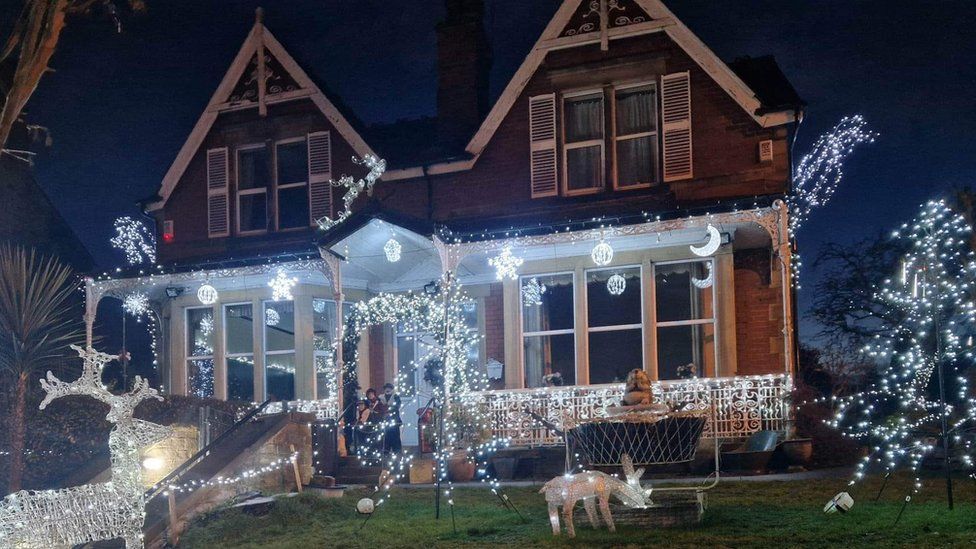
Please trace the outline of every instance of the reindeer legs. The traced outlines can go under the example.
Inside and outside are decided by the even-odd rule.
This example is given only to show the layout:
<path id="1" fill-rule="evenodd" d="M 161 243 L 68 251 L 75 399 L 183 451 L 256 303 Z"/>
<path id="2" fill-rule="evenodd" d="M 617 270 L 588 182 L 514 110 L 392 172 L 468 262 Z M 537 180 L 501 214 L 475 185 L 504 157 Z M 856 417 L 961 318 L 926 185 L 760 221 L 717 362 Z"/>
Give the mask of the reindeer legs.
<path id="1" fill-rule="evenodd" d="M 548 506 L 548 512 L 551 525 L 553 531 L 553 535 L 559 536 L 560 532 L 560 525 L 558 512 L 558 504 L 549 501 Z"/>
<path id="2" fill-rule="evenodd" d="M 570 537 L 575 537 L 575 531 L 573 519 L 573 511 L 577 500 L 573 499 L 567 499 L 564 503 L 563 508 L 564 522 L 566 523 L 567 531 L 567 535 Z"/>
<path id="3" fill-rule="evenodd" d="M 609 491 L 599 494 L 599 504 L 601 512 L 610 532 L 615 532 L 615 527 L 609 507 Z"/>
<path id="4" fill-rule="evenodd" d="M 596 510 L 596 498 L 590 497 L 583 500 L 585 510 L 592 526 L 595 529 L 599 528 L 599 521 Z"/>

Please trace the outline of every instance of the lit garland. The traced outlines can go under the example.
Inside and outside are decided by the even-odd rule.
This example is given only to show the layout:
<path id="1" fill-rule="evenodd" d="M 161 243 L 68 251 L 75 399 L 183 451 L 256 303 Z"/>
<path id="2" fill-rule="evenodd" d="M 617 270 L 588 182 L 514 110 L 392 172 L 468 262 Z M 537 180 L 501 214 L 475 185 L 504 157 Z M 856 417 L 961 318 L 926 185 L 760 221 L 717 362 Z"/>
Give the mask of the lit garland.
<path id="1" fill-rule="evenodd" d="M 943 436 L 960 454 L 964 465 L 972 467 L 972 438 L 968 434 L 976 425 L 976 401 L 971 394 L 967 373 L 973 366 L 972 336 L 976 329 L 976 308 L 973 301 L 976 279 L 976 263 L 968 244 L 971 229 L 963 217 L 952 212 L 944 201 L 931 201 L 923 207 L 918 218 L 895 233 L 895 237 L 908 240 L 912 245 L 904 260 L 903 273 L 910 275 L 896 280 L 885 280 L 877 296 L 888 308 L 891 315 L 902 319 L 864 349 L 868 354 L 883 362 L 880 378 L 866 391 L 834 401 L 838 412 L 828 424 L 843 430 L 846 435 L 872 443 L 873 452 L 858 465 L 853 482 L 863 477 L 872 463 L 879 463 L 889 472 L 905 466 L 916 473 L 915 492 L 921 487 L 917 472 L 923 461 L 936 447 L 927 440 Z M 940 396 L 940 387 L 945 387 L 944 398 Z"/>
<path id="2" fill-rule="evenodd" d="M 510 245 L 506 245 L 502 250 L 499 255 L 488 260 L 489 265 L 496 269 L 496 279 L 503 280 L 507 278 L 512 280 L 516 280 L 518 276 L 518 268 L 523 264 L 524 260 L 516 256 L 512 253 L 512 249 Z"/>
<path id="3" fill-rule="evenodd" d="M 350 176 L 343 176 L 337 181 L 330 182 L 333 187 L 345 187 L 347 190 L 343 197 L 343 204 L 344 208 L 335 219 L 325 216 L 317 221 L 318 226 L 323 230 L 327 230 L 345 221 L 351 214 L 352 205 L 357 197 L 365 190 L 370 196 L 374 185 L 386 170 L 386 161 L 371 155 L 365 155 L 361 160 L 353 157 L 353 162 L 364 165 L 369 171 L 364 179 L 357 180 Z"/>
<path id="4" fill-rule="evenodd" d="M 143 223 L 128 216 L 123 216 L 115 220 L 114 224 L 115 236 L 110 239 L 111 245 L 124 253 L 127 261 L 131 266 L 143 263 L 156 263 L 156 244 L 153 232 Z"/>
<path id="5" fill-rule="evenodd" d="M 298 283 L 298 279 L 294 277 L 289 277 L 283 269 L 278 269 L 275 277 L 267 283 L 272 290 L 272 301 L 289 301 L 293 299 L 292 292 L 293 287 Z"/>

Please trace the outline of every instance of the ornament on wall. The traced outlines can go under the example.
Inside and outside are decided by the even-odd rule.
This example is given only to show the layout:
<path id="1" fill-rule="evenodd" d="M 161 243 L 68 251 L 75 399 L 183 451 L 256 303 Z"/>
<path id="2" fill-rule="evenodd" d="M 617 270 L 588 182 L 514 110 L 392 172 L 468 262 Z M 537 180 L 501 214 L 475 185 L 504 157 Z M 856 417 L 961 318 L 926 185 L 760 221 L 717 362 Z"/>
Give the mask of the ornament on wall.
<path id="1" fill-rule="evenodd" d="M 523 264 L 524 259 L 516 256 L 512 253 L 512 249 L 510 245 L 506 245 L 497 257 L 491 258 L 488 262 L 490 266 L 496 269 L 496 276 L 497 280 L 503 280 L 507 278 L 513 280 L 518 279 L 518 268 Z"/>
<path id="2" fill-rule="evenodd" d="M 139 292 L 134 292 L 127 295 L 123 300 L 122 307 L 125 312 L 134 317 L 138 317 L 148 312 L 149 308 L 149 298 L 145 293 Z"/>
<path id="3" fill-rule="evenodd" d="M 596 265 L 601 266 L 609 265 L 613 259 L 614 251 L 611 245 L 604 240 L 601 235 L 601 241 L 595 245 L 591 252 L 591 258 Z"/>
<path id="4" fill-rule="evenodd" d="M 707 277 L 703 279 L 692 277 L 691 281 L 693 285 L 697 288 L 701 289 L 705 289 L 711 287 L 714 281 L 714 277 L 712 265 L 712 261 L 707 261 L 705 265 L 707 272 Z"/>
<path id="5" fill-rule="evenodd" d="M 626 289 L 626 281 L 625 277 L 619 274 L 615 273 L 608 278 L 607 283 L 607 290 L 611 295 L 616 296 L 622 295 Z"/>
<path id="6" fill-rule="evenodd" d="M 386 161 L 371 155 L 365 155 L 361 160 L 354 157 L 352 162 L 363 165 L 369 170 L 364 179 L 355 179 L 351 176 L 343 176 L 337 181 L 329 181 L 332 187 L 342 187 L 346 189 L 343 199 L 343 209 L 334 219 L 326 216 L 316 221 L 322 230 L 327 230 L 343 222 L 351 215 L 352 205 L 358 196 L 365 190 L 367 195 L 371 195 L 376 180 L 380 178 L 386 169 Z"/>
<path id="7" fill-rule="evenodd" d="M 275 277 L 267 283 L 272 290 L 272 299 L 275 301 L 289 301 L 293 299 L 292 293 L 292 289 L 298 282 L 297 278 L 288 276 L 283 269 L 278 269 Z"/>
<path id="8" fill-rule="evenodd" d="M 690 250 L 696 255 L 702 257 L 708 257 L 714 254 L 720 247 L 722 238 L 720 232 L 713 225 L 708 224 L 706 229 L 707 231 L 707 240 L 705 244 L 701 246 L 689 246 Z"/>
<path id="9" fill-rule="evenodd" d="M 387 261 L 393 263 L 398 262 L 401 258 L 402 245 L 392 236 L 386 243 L 383 248 Z"/>
<path id="10" fill-rule="evenodd" d="M 265 311 L 265 324 L 270 327 L 274 327 L 278 325 L 280 321 L 280 315 L 275 309 L 271 308 L 267 308 Z"/>
<path id="11" fill-rule="evenodd" d="M 200 302 L 205 305 L 211 305 L 217 301 L 219 296 L 218 291 L 208 281 L 201 285 L 197 292 L 197 297 Z"/>
<path id="12" fill-rule="evenodd" d="M 135 265 L 143 263 L 156 263 L 156 244 L 153 232 L 142 222 L 126 216 L 115 219 L 114 225 L 115 235 L 110 240 L 111 246 L 123 252 L 129 265 Z"/>
<path id="13" fill-rule="evenodd" d="M 542 304 L 542 296 L 547 292 L 547 288 L 544 283 L 540 283 L 536 277 L 532 277 L 522 286 L 522 296 L 523 306 L 528 307 L 538 306 Z"/>

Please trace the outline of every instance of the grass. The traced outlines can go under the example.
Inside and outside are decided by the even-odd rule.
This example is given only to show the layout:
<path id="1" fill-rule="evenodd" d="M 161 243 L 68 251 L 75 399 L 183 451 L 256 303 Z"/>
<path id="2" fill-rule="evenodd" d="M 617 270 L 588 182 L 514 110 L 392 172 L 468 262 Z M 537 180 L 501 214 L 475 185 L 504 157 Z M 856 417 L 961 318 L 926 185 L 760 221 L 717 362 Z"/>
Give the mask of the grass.
<path id="1" fill-rule="evenodd" d="M 956 481 L 956 510 L 946 510 L 944 487 L 937 478 L 928 479 L 921 493 L 913 498 L 896 526 L 895 520 L 911 481 L 905 477 L 893 477 L 879 501 L 874 501 L 882 480 L 873 478 L 850 490 L 856 504 L 848 514 L 823 514 L 823 505 L 846 485 L 844 479 L 767 482 L 724 482 L 709 493 L 703 523 L 694 527 L 670 529 L 646 529 L 620 527 L 615 535 L 605 529 L 593 530 L 586 521 L 577 521 L 577 539 L 551 536 L 544 499 L 537 488 L 513 488 L 506 491 L 528 521 L 522 523 L 485 489 L 457 489 L 454 500 L 457 534 L 453 532 L 448 508 L 440 521 L 434 519 L 433 491 L 428 489 L 394 489 L 389 502 L 381 506 L 361 531 L 362 517 L 355 512 L 355 504 L 366 491 L 348 491 L 343 499 L 322 500 L 310 494 L 280 500 L 271 514 L 256 518 L 234 510 L 217 511 L 197 521 L 182 538 L 179 548 L 196 548 L 439 547 L 538 547 L 561 546 L 610 547 L 662 546 L 673 547 L 944 547 L 976 544 L 976 488 L 971 478 Z"/>

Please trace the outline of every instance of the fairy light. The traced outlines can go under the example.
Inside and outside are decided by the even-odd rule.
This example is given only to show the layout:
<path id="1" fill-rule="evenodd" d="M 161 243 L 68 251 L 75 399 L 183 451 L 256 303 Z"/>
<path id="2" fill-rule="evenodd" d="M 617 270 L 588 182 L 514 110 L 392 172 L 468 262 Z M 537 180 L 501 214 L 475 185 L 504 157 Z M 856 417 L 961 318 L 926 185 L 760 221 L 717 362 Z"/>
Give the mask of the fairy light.
<path id="1" fill-rule="evenodd" d="M 129 265 L 136 265 L 144 263 L 156 263 L 156 244 L 153 232 L 142 222 L 127 216 L 117 218 L 114 222 L 115 235 L 109 240 L 112 246 L 123 252 Z"/>

